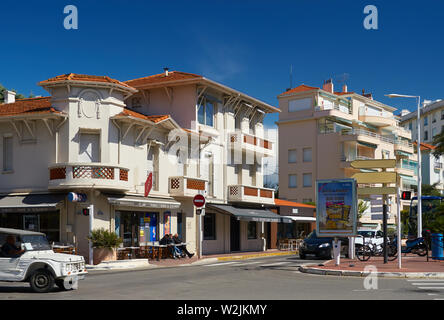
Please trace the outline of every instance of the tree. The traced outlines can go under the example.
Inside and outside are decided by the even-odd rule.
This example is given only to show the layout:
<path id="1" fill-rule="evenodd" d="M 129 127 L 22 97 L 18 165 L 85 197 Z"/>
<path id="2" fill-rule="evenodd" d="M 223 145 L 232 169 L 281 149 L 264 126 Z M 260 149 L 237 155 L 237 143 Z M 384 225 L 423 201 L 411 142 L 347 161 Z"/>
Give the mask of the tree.
<path id="1" fill-rule="evenodd" d="M 436 135 L 433 139 L 433 144 L 436 148 L 433 152 L 432 154 L 437 158 L 444 154 L 444 132 L 443 130 L 440 134 Z"/>
<path id="2" fill-rule="evenodd" d="M 358 205 L 358 221 L 360 220 L 365 212 L 369 207 L 370 206 L 369 203 L 362 200 L 359 200 Z"/>
<path id="3" fill-rule="evenodd" d="M 436 188 L 437 184 L 438 183 L 436 183 L 432 185 L 426 184 L 421 184 L 421 190 L 422 196 L 428 195 L 429 196 L 441 196 L 441 192 Z M 417 193 L 417 187 L 418 186 L 414 185 L 412 187 L 415 193 L 416 191 Z"/>
<path id="4" fill-rule="evenodd" d="M 1 83 L 0 86 L 0 102 L 4 102 L 4 91 L 9 89 L 5 88 Z M 20 94 L 16 94 L 16 99 L 24 99 L 25 97 L 24 95 Z M 13 89 L 10 90 L 17 93 L 17 91 Z"/>

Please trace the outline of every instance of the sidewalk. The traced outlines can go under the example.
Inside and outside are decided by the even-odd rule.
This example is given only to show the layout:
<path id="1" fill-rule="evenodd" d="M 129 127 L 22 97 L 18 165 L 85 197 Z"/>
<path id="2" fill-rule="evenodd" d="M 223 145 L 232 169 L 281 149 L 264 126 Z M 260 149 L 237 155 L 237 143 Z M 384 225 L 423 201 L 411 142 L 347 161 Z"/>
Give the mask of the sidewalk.
<path id="1" fill-rule="evenodd" d="M 353 260 L 349 259 L 341 258 L 339 266 L 335 266 L 334 259 L 327 262 L 322 266 L 318 265 L 304 266 L 300 267 L 301 272 L 323 275 L 350 276 L 366 276 L 371 272 L 376 272 L 378 276 L 385 277 L 418 278 L 444 278 L 444 261 L 434 260 L 430 258 L 428 263 L 426 257 L 412 256 L 403 257 L 402 258 L 402 269 L 398 269 L 398 260 L 390 261 L 386 264 L 383 263 L 383 257 L 372 257 L 366 262 L 359 261 L 358 259 Z M 376 269 L 365 271 L 364 270 L 366 266 L 374 266 Z"/>

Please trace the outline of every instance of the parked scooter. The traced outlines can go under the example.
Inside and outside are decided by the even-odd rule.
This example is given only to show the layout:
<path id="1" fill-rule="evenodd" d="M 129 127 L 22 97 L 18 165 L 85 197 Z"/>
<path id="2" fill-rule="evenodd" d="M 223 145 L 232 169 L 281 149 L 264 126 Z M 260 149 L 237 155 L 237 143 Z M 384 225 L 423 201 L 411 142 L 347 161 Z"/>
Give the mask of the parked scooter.
<path id="1" fill-rule="evenodd" d="M 424 238 L 422 237 L 418 238 L 409 240 L 406 241 L 406 246 L 401 248 L 401 252 L 407 254 L 407 253 L 411 253 L 416 254 L 420 256 L 426 256 L 428 253 L 428 248 Z M 392 243 L 392 250 L 395 250 L 394 256 L 390 257 L 389 256 L 389 260 L 394 260 L 397 256 L 397 237 L 395 237 Z"/>

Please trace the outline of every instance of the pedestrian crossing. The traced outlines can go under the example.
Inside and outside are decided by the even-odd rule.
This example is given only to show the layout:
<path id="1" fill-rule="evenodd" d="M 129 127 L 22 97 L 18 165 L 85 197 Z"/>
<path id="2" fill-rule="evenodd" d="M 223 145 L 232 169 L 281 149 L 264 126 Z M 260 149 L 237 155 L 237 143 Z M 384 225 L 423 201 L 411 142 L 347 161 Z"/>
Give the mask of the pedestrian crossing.
<path id="1" fill-rule="evenodd" d="M 444 280 L 436 279 L 416 279 L 412 280 L 407 280 L 410 284 L 411 285 L 420 290 L 424 290 L 424 293 L 428 292 L 427 293 L 427 295 L 434 300 L 444 300 Z M 429 292 L 426 291 L 432 291 L 433 293 Z"/>

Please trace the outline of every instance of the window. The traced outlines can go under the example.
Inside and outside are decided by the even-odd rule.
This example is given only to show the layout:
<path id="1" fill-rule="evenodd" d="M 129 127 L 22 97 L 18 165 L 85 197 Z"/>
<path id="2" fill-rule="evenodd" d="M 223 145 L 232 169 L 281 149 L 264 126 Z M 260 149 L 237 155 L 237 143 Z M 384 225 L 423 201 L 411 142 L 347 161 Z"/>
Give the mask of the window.
<path id="1" fill-rule="evenodd" d="M 428 130 L 424 131 L 424 140 L 428 140 L 428 131 L 426 131 Z"/>
<path id="2" fill-rule="evenodd" d="M 437 133 L 437 129 L 436 128 L 432 128 L 432 138 L 434 138 L 435 137 Z"/>
<path id="3" fill-rule="evenodd" d="M 434 123 L 438 120 L 436 120 L 437 116 L 437 113 L 434 113 L 432 117 L 432 123 Z"/>
<path id="4" fill-rule="evenodd" d="M 441 120 L 444 120 L 444 110 L 442 110 L 441 113 Z"/>
<path id="5" fill-rule="evenodd" d="M 204 217 L 204 240 L 216 240 L 216 217 L 214 213 L 206 213 Z"/>
<path id="6" fill-rule="evenodd" d="M 134 97 L 134 99 L 133 97 L 131 101 L 132 103 L 132 107 L 135 108 L 140 108 L 142 106 L 141 102 L 141 98 L 139 97 Z"/>
<path id="7" fill-rule="evenodd" d="M 428 116 L 425 116 L 423 122 L 425 127 L 426 126 L 428 125 Z"/>
<path id="8" fill-rule="evenodd" d="M 3 171 L 5 172 L 9 172 L 13 170 L 13 137 L 11 136 L 4 136 L 3 139 Z"/>
<path id="9" fill-rule="evenodd" d="M 288 104 L 288 112 L 295 112 L 303 110 L 309 109 L 312 107 L 313 101 L 312 103 L 312 98 L 307 98 L 303 99 L 300 99 L 290 100 Z"/>
<path id="10" fill-rule="evenodd" d="M 382 150 L 382 159 L 389 159 L 390 157 L 390 151 L 386 150 Z"/>
<path id="11" fill-rule="evenodd" d="M 288 163 L 296 163 L 297 161 L 297 153 L 296 149 L 290 149 L 292 150 L 288 150 Z"/>
<path id="12" fill-rule="evenodd" d="M 100 151 L 100 134 L 92 133 L 80 133 L 79 156 L 78 158 L 79 162 L 90 163 L 96 163 L 101 162 Z"/>
<path id="13" fill-rule="evenodd" d="M 206 98 L 207 97 L 201 98 L 201 102 L 198 106 L 198 122 L 201 124 L 209 126 L 214 126 L 214 103 Z"/>
<path id="14" fill-rule="evenodd" d="M 312 187 L 312 174 L 310 173 L 306 173 L 308 174 L 303 174 L 303 187 Z"/>
<path id="15" fill-rule="evenodd" d="M 248 239 L 257 239 L 257 222 L 253 221 L 249 221 L 248 223 L 248 227 L 247 231 Z"/>
<path id="16" fill-rule="evenodd" d="M 291 174 L 287 177 L 289 177 L 289 183 L 288 187 L 291 188 L 297 188 L 297 175 L 293 174 Z"/>
<path id="17" fill-rule="evenodd" d="M 310 148 L 304 148 L 303 151 L 303 162 L 312 162 L 312 149 Z"/>
<path id="18" fill-rule="evenodd" d="M 413 122 L 409 122 L 408 127 L 411 132 L 412 130 Z"/>

